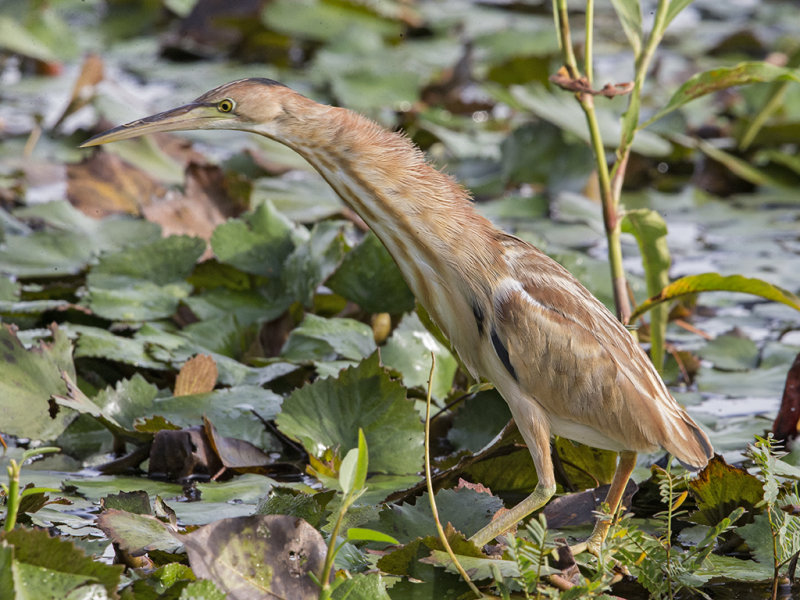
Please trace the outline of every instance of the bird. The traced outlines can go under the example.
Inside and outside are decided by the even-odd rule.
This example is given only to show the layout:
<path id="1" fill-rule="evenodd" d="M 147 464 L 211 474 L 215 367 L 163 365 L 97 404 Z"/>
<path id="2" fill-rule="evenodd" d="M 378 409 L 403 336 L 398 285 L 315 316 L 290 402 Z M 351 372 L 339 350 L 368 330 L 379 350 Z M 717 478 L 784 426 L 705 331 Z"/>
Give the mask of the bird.
<path id="1" fill-rule="evenodd" d="M 545 505 L 557 491 L 550 445 L 552 434 L 618 453 L 619 458 L 606 501 L 612 513 L 617 510 L 639 454 L 664 449 L 692 471 L 703 468 L 715 452 L 705 432 L 674 399 L 644 351 L 623 324 L 567 270 L 536 247 L 498 228 L 477 212 L 470 194 L 449 175 L 434 167 L 405 134 L 385 129 L 370 119 L 345 108 L 321 104 L 276 81 L 263 78 L 247 78 L 220 85 L 187 104 L 110 129 L 85 141 L 82 148 L 159 132 L 183 130 L 238 130 L 261 135 L 290 147 L 314 167 L 348 207 L 363 219 L 388 250 L 415 296 L 450 343 L 471 375 L 491 382 L 505 400 L 532 457 L 538 480 L 532 493 L 508 511 L 499 511 L 491 522 L 468 538 L 481 548 Z M 584 548 L 597 555 L 610 527 L 610 520 L 600 516 Z"/>

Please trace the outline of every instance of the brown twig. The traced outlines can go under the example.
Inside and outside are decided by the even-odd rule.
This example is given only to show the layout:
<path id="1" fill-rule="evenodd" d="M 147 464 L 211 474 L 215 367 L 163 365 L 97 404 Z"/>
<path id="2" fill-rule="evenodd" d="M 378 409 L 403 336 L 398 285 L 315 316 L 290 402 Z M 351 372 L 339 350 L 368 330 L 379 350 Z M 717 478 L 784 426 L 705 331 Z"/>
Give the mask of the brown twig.
<path id="1" fill-rule="evenodd" d="M 633 88 L 633 82 L 627 82 L 614 84 L 608 83 L 601 89 L 592 89 L 591 84 L 587 77 L 583 76 L 574 77 L 570 76 L 568 69 L 562 66 L 557 73 L 549 77 L 549 81 L 561 88 L 568 91 L 596 96 L 603 96 L 609 98 L 630 93 Z"/>

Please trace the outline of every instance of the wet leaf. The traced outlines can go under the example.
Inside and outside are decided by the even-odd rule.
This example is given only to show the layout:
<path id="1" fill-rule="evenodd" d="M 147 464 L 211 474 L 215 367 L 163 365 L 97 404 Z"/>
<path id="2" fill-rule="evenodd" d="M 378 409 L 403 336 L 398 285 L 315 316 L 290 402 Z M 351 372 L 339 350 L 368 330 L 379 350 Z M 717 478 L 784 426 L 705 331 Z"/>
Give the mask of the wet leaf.
<path id="1" fill-rule="evenodd" d="M 319 589 L 309 576 L 309 572 L 319 574 L 327 550 L 321 534 L 301 519 L 282 515 L 264 515 L 220 520 L 181 537 L 189 557 L 190 564 L 196 576 L 210 579 L 233 600 L 259 600 L 269 595 L 300 600 L 317 600 Z"/>
<path id="2" fill-rule="evenodd" d="M 343 233 L 343 224 L 335 221 L 325 221 L 314 226 L 311 231 L 309 239 L 302 244 L 298 244 L 294 250 L 286 259 L 283 277 L 283 285 L 292 299 L 300 302 L 305 306 L 310 307 L 315 290 L 336 270 L 345 253 L 345 243 Z"/>
<path id="3" fill-rule="evenodd" d="M 0 272 L 23 277 L 60 277 L 81 272 L 92 258 L 104 250 L 113 250 L 135 242 L 140 243 L 159 238 L 158 227 L 149 223 L 118 218 L 111 218 L 100 221 L 87 217 L 66 202 L 60 201 L 25 207 L 14 212 L 22 220 L 45 223 L 46 230 L 7 235 L 0 245 Z"/>
<path id="4" fill-rule="evenodd" d="M 355 28 L 362 31 L 362 35 L 373 32 L 389 37 L 399 36 L 401 32 L 401 25 L 380 17 L 368 10 L 359 10 L 355 7 L 337 4 L 324 0 L 317 0 L 299 5 L 291 0 L 277 0 L 265 6 L 262 16 L 263 23 L 269 28 L 303 38 L 318 41 L 324 41 L 347 38 L 349 32 Z"/>
<path id="5" fill-rule="evenodd" d="M 370 452 L 370 469 L 371 473 L 402 474 L 418 473 L 422 465 L 422 427 L 413 405 L 405 396 L 405 390 L 399 383 L 392 381 L 386 371 L 380 367 L 377 352 L 356 366 L 344 369 L 337 378 L 327 378 L 308 385 L 296 391 L 284 402 L 282 412 L 276 417 L 276 423 L 283 433 L 300 441 L 311 455 L 320 456 L 328 448 L 348 449 L 358 446 L 357 433 L 359 428 L 363 429 Z"/>
<path id="6" fill-rule="evenodd" d="M 49 344 L 42 342 L 27 351 L 17 337 L 16 329 L 4 324 L 0 324 L 0 410 L 3 414 L 2 433 L 46 441 L 54 439 L 63 432 L 75 414 L 68 410 L 61 410 L 54 414 L 50 412 L 49 397 L 54 394 L 66 395 L 67 389 L 60 372 L 65 371 L 74 379 L 75 373 L 72 358 L 72 347 L 66 334 L 54 325 L 52 329 L 53 342 Z"/>
<path id="7" fill-rule="evenodd" d="M 226 600 L 227 596 L 213 581 L 207 580 L 195 581 L 190 583 L 182 590 L 178 600 Z"/>
<path id="8" fill-rule="evenodd" d="M 572 484 L 579 489 L 595 488 L 599 485 L 611 483 L 617 465 L 617 453 L 612 451 L 599 449 L 563 438 L 557 437 L 554 444 L 561 460 L 565 471 Z"/>
<path id="9" fill-rule="evenodd" d="M 101 499 L 101 507 L 105 510 L 110 509 L 114 509 L 130 513 L 146 515 L 152 515 L 152 509 L 150 505 L 149 495 L 143 490 L 128 492 L 121 492 L 117 494 L 111 494 Z"/>
<path id="10" fill-rule="evenodd" d="M 588 127 L 582 111 L 577 102 L 565 102 L 561 96 L 551 95 L 541 86 L 529 87 L 512 86 L 510 90 L 513 97 L 525 108 L 542 118 L 588 142 L 590 138 Z M 646 131 L 638 131 L 632 146 L 634 151 L 646 156 L 664 156 L 670 152 L 670 144 L 661 138 Z M 619 142 L 621 126 L 618 119 L 608 111 L 596 107 L 601 135 L 606 145 L 613 146 Z"/>

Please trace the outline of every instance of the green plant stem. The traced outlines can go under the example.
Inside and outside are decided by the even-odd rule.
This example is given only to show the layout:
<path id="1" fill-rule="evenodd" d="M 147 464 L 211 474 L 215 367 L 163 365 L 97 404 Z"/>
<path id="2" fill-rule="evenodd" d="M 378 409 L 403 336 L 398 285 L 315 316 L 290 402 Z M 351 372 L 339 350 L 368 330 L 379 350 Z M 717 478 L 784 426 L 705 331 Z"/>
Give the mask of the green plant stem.
<path id="1" fill-rule="evenodd" d="M 21 469 L 21 464 L 12 459 L 7 469 L 9 477 L 9 482 L 7 490 L 7 507 L 4 528 L 5 531 L 11 531 L 15 526 L 21 499 L 19 493 L 19 484 Z"/>
<path id="2" fill-rule="evenodd" d="M 628 322 L 631 311 L 627 290 L 627 282 L 622 263 L 620 220 L 618 213 L 619 198 L 612 193 L 611 179 L 605 150 L 596 115 L 593 95 L 579 92 L 576 97 L 585 115 L 590 135 L 590 143 L 595 156 L 608 248 L 608 255 L 617 317 L 624 323 Z M 571 78 L 576 78 L 580 75 L 572 46 L 566 0 L 557 0 L 556 13 L 562 45 L 562 52 L 565 66 Z M 587 0 L 586 22 L 587 41 L 586 52 L 587 78 L 590 82 L 592 56 L 593 4 L 593 0 Z"/>
<path id="3" fill-rule="evenodd" d="M 594 0 L 586 0 L 585 24 L 584 71 L 586 78 L 590 85 L 593 83 L 593 30 L 594 8 Z"/>
<path id="4" fill-rule="evenodd" d="M 320 579 L 321 585 L 319 600 L 327 600 L 331 597 L 332 589 L 330 583 L 330 575 L 333 567 L 333 563 L 336 552 L 336 545 L 343 520 L 345 514 L 349 505 L 350 496 L 346 496 L 343 500 L 342 504 L 339 509 L 335 523 L 331 535 L 327 552 Z"/>
<path id="5" fill-rule="evenodd" d="M 471 580 L 463 567 L 458 560 L 447 539 L 441 524 L 434 496 L 434 492 L 431 472 L 430 459 L 430 414 L 432 391 L 432 385 L 435 366 L 435 355 L 431 351 L 431 357 L 432 361 L 429 376 L 426 403 L 424 442 L 425 472 L 426 484 L 429 496 L 429 500 L 436 528 L 440 539 L 446 551 L 459 573 L 475 595 L 476 599 L 485 597 Z"/>

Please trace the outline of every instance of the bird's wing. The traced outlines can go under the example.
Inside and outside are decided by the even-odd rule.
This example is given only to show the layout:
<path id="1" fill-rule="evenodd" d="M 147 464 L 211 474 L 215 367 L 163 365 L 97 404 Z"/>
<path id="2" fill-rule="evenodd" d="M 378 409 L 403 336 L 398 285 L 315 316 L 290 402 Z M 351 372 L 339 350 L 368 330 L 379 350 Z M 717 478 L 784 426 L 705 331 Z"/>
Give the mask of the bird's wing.
<path id="1" fill-rule="evenodd" d="M 696 436 L 696 426 L 671 396 L 645 354 L 630 334 L 610 312 L 565 269 L 532 246 L 508 235 L 503 241 L 510 276 L 498 283 L 493 296 L 495 348 L 499 357 L 505 350 L 507 366 L 523 391 L 557 418 L 587 426 L 631 450 L 651 450 L 658 446 L 671 447 L 670 440 L 692 442 Z M 699 459 L 689 464 L 705 463 Z M 683 460 L 682 453 L 675 453 Z M 708 454 L 700 449 L 697 453 Z"/>

